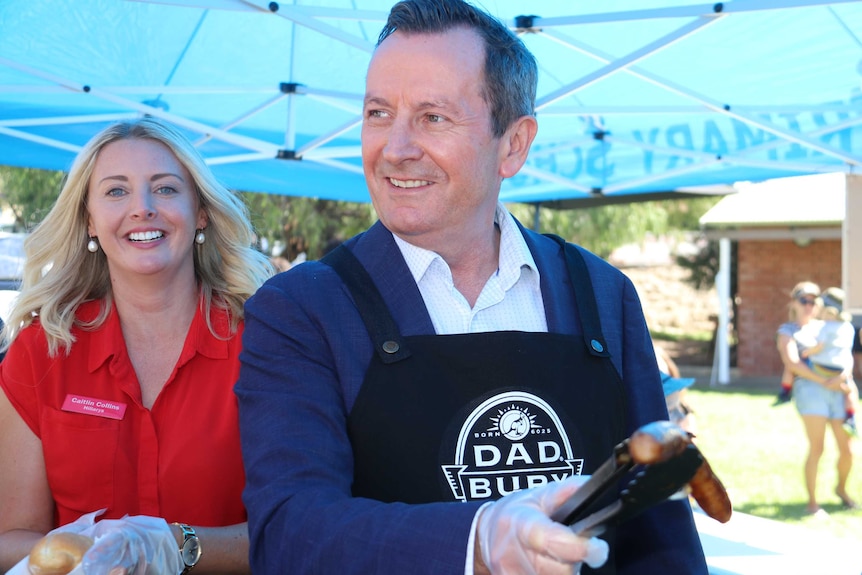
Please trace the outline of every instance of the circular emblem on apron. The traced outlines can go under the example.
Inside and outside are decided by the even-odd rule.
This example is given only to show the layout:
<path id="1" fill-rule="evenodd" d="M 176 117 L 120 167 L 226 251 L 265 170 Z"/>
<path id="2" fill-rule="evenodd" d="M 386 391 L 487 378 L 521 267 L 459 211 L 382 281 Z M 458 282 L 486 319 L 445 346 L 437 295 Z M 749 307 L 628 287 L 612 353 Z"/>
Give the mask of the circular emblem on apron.
<path id="1" fill-rule="evenodd" d="M 549 404 L 539 396 L 523 391 L 506 391 L 488 398 L 471 411 L 460 428 L 451 464 L 442 464 L 442 470 L 456 500 L 467 501 L 492 500 L 519 490 L 542 485 L 581 473 L 584 459 L 573 454 L 570 440 L 557 414 Z"/>

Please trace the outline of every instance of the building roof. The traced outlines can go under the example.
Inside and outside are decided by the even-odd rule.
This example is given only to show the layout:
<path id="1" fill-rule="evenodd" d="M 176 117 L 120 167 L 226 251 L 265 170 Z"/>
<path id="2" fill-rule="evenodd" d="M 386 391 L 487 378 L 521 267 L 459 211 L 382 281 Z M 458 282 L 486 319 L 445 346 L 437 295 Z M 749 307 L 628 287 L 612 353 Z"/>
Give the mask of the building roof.
<path id="1" fill-rule="evenodd" d="M 703 228 L 801 226 L 840 226 L 845 219 L 846 203 L 846 175 L 842 173 L 827 173 L 769 180 L 759 183 L 742 182 L 736 185 L 738 192 L 725 197 L 698 220 Z"/>

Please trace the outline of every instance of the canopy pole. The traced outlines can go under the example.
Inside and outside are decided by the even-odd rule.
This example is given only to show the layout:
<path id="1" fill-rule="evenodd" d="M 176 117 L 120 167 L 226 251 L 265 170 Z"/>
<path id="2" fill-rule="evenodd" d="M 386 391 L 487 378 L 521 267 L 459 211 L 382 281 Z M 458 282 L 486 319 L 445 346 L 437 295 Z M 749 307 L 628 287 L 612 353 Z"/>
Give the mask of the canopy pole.
<path id="1" fill-rule="evenodd" d="M 541 202 L 536 202 L 534 205 L 534 217 L 533 230 L 538 233 L 540 233 L 540 216 Z"/>
<path id="2" fill-rule="evenodd" d="M 288 95 L 287 102 L 285 138 L 284 144 L 286 150 L 296 151 L 296 118 L 295 107 L 296 91 L 295 89 Z M 294 73 L 294 67 L 295 63 L 297 27 L 295 22 L 291 21 L 290 55 L 289 66 L 289 82 L 295 86 Z"/>
<path id="3" fill-rule="evenodd" d="M 717 383 L 724 385 L 730 383 L 729 370 L 730 359 L 728 334 L 730 299 L 730 272 L 731 246 L 729 238 L 725 237 L 719 240 L 719 270 L 716 276 L 716 285 L 719 303 L 719 310 L 714 359 L 710 383 L 711 386 Z"/>
<path id="4" fill-rule="evenodd" d="M 842 239 L 841 243 L 842 259 L 842 287 L 845 292 L 844 310 L 849 312 L 853 315 L 854 325 L 859 329 L 859 322 L 862 318 L 862 252 L 860 248 L 862 236 L 862 184 L 862 175 L 850 173 L 844 175 L 845 195 L 845 216 L 842 226 Z"/>

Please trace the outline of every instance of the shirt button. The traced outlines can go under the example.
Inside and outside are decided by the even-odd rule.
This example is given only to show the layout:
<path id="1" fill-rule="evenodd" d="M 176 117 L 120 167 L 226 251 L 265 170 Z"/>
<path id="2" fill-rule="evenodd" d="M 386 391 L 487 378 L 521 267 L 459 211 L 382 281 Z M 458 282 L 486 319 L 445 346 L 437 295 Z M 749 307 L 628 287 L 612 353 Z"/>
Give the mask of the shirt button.
<path id="1" fill-rule="evenodd" d="M 592 341 L 591 339 L 591 346 L 593 350 L 600 353 L 604 351 L 603 345 L 597 340 L 593 339 Z"/>
<path id="2" fill-rule="evenodd" d="M 400 348 L 399 344 L 397 342 L 390 340 L 383 342 L 382 347 L 383 351 L 389 354 L 393 354 L 398 352 Z"/>

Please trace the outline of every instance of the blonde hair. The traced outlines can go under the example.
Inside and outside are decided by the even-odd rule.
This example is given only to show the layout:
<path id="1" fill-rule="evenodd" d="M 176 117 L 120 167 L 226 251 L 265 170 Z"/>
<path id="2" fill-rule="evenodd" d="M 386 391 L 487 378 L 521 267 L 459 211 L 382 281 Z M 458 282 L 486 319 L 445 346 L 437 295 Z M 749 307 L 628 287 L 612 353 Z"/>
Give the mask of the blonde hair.
<path id="1" fill-rule="evenodd" d="M 821 295 L 819 299 L 822 306 L 823 306 L 820 314 L 820 318 L 826 320 L 852 322 L 852 316 L 850 313 L 843 310 L 843 305 L 845 297 L 845 293 L 843 289 L 836 287 L 828 287 Z"/>
<path id="2" fill-rule="evenodd" d="M 89 240 L 87 202 L 89 180 L 99 153 L 107 144 L 124 139 L 151 139 L 168 147 L 191 175 L 200 205 L 207 215 L 206 242 L 194 248 L 194 265 L 208 327 L 216 337 L 225 337 L 215 331 L 210 316 L 212 305 L 228 310 L 231 320 L 230 329 L 233 334 L 243 317 L 243 304 L 272 273 L 272 268 L 265 256 L 253 248 L 254 234 L 247 208 L 240 197 L 218 182 L 197 150 L 186 137 L 170 126 L 154 118 L 145 117 L 136 121 L 118 123 L 108 127 L 91 139 L 75 159 L 52 209 L 25 241 L 25 263 L 20 293 L 10 311 L 9 320 L 3 330 L 3 347 L 7 349 L 21 330 L 38 318 L 46 335 L 50 356 L 56 356 L 61 346 L 68 354 L 75 339 L 71 332 L 74 325 L 92 329 L 104 323 L 112 304 L 111 282 L 104 252 L 89 253 L 85 246 Z M 75 319 L 76 311 L 81 304 L 92 300 L 102 300 L 101 311 L 93 321 L 85 324 Z"/>
<path id="3" fill-rule="evenodd" d="M 801 295 L 811 295 L 815 297 L 815 311 L 817 311 L 822 304 L 820 297 L 821 291 L 819 285 L 810 281 L 802 281 L 795 285 L 790 294 L 791 299 L 794 300 L 798 299 Z M 792 306 L 792 300 L 788 307 L 788 316 L 790 321 L 794 323 L 798 319 L 795 306 Z"/>
<path id="4" fill-rule="evenodd" d="M 818 297 L 820 296 L 821 292 L 819 285 L 810 281 L 798 282 L 791 291 L 790 298 L 795 299 L 806 294 Z"/>

